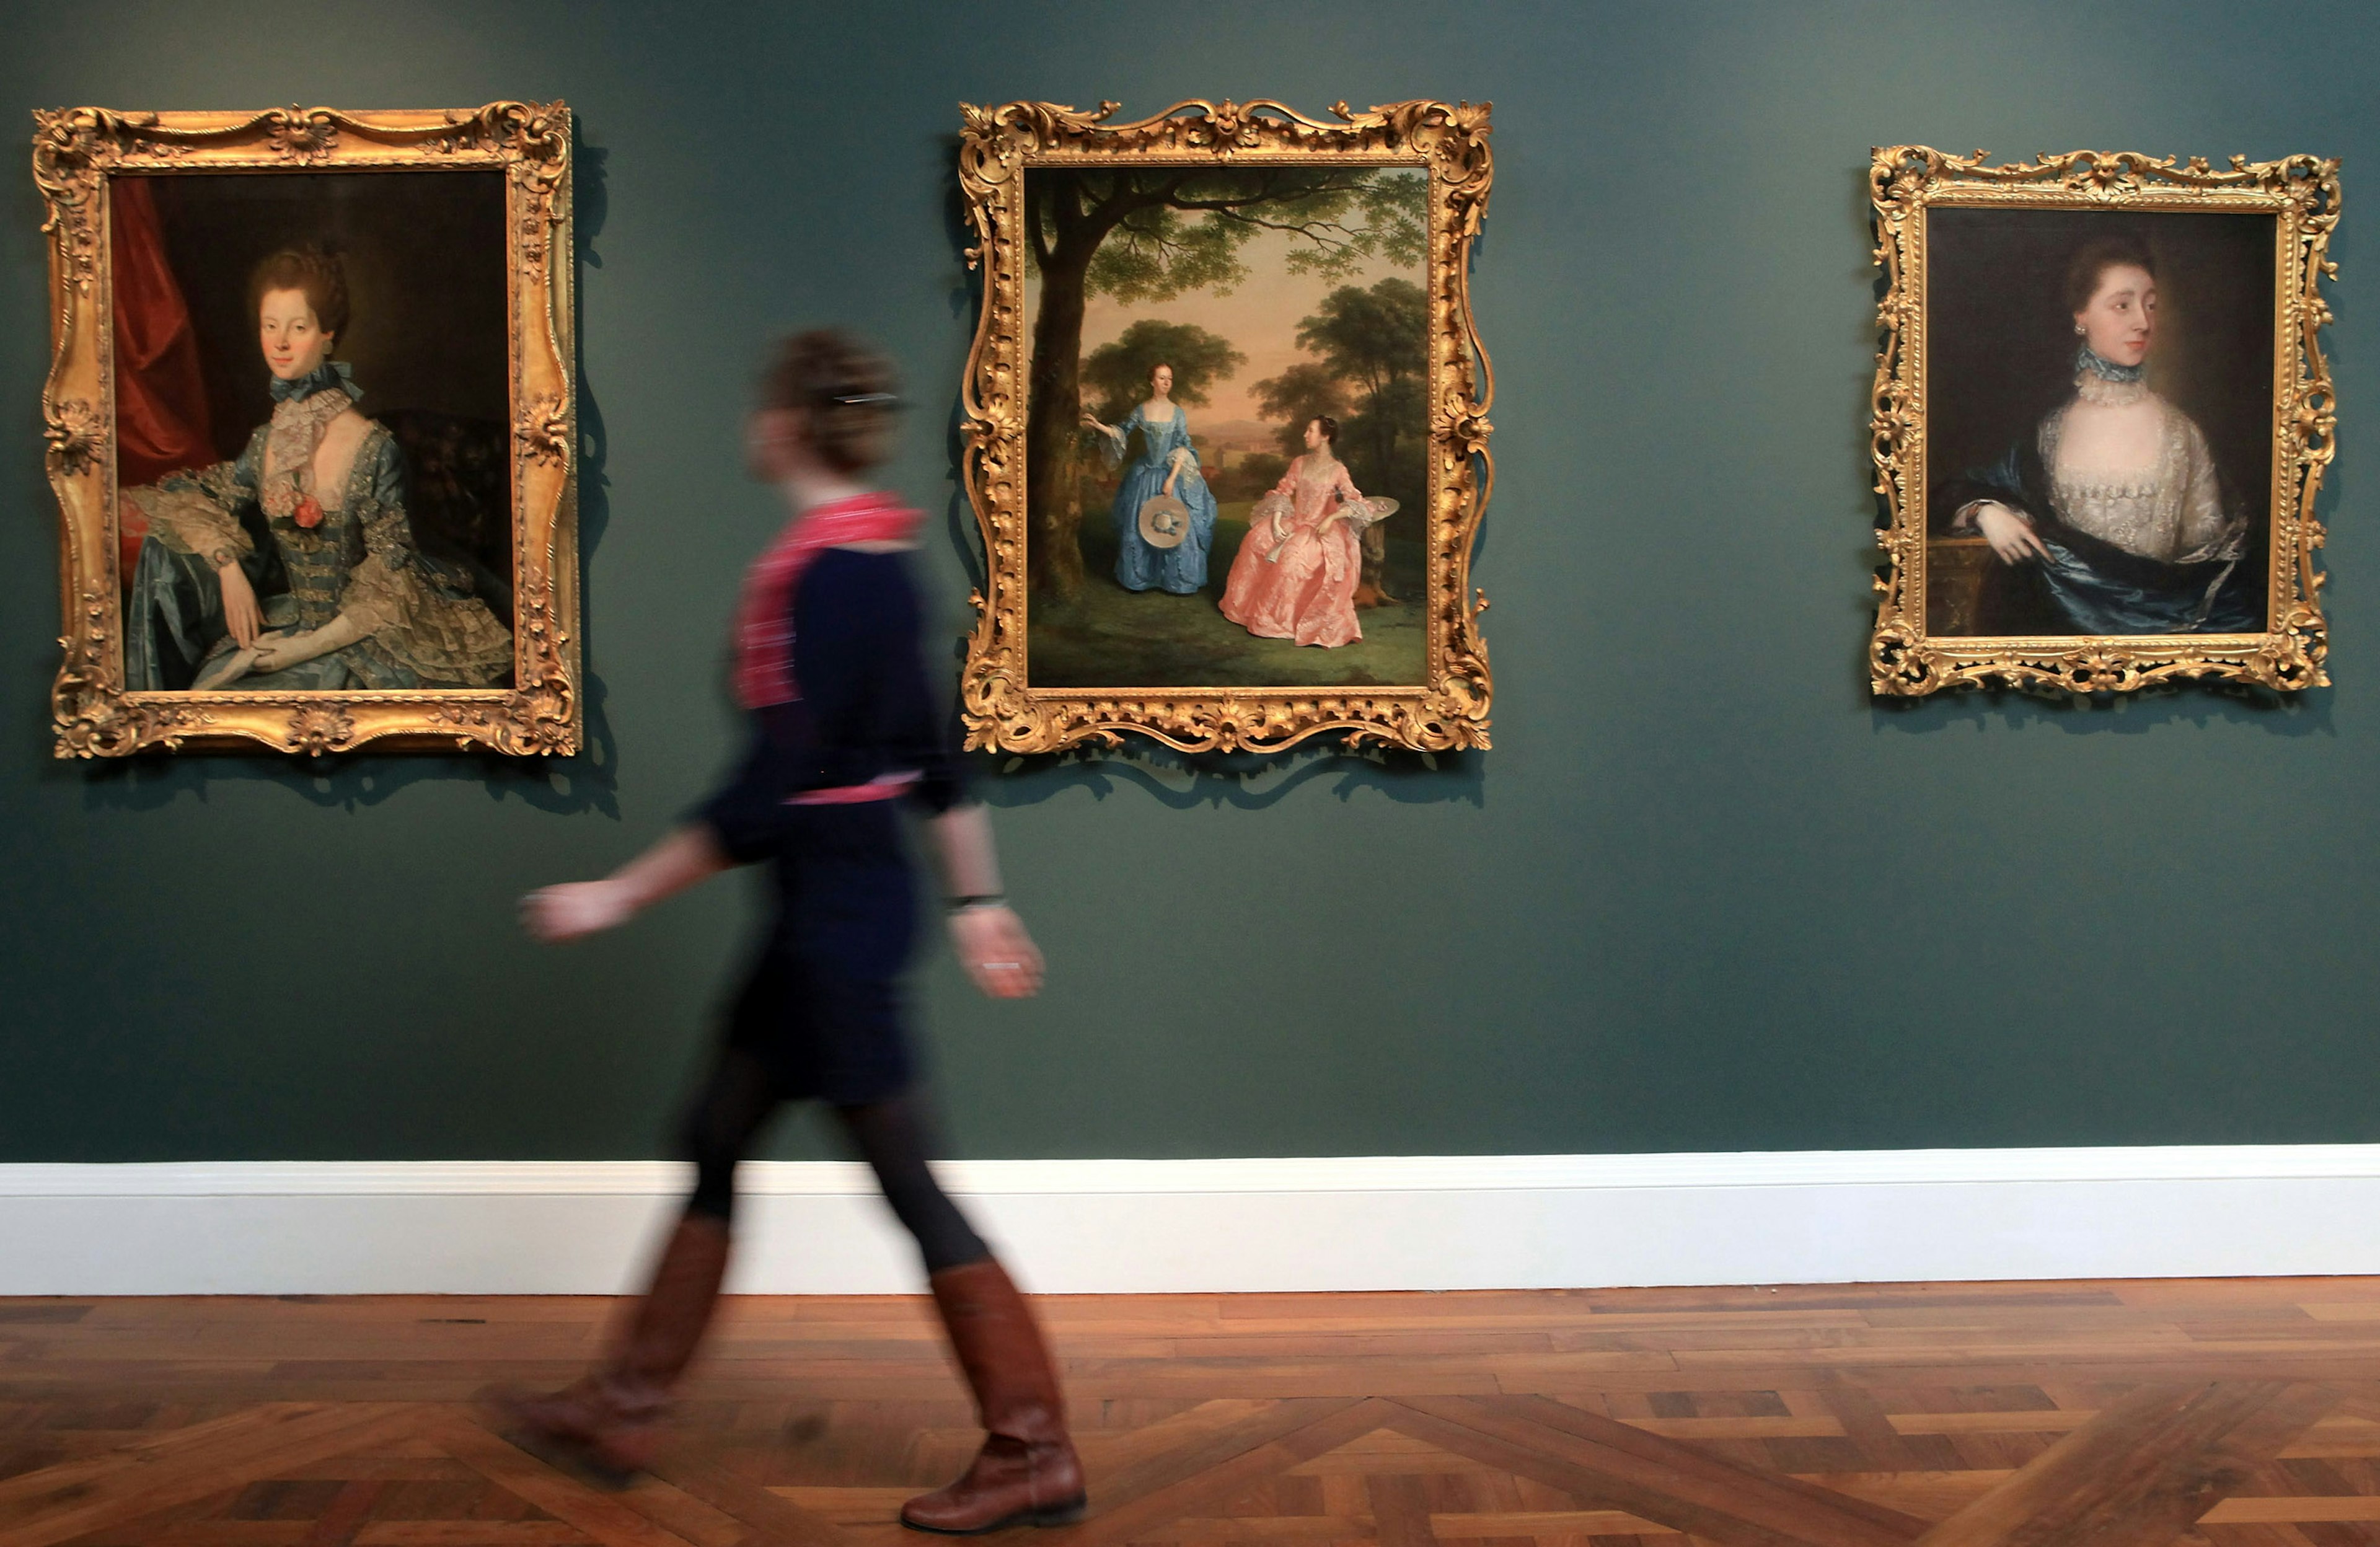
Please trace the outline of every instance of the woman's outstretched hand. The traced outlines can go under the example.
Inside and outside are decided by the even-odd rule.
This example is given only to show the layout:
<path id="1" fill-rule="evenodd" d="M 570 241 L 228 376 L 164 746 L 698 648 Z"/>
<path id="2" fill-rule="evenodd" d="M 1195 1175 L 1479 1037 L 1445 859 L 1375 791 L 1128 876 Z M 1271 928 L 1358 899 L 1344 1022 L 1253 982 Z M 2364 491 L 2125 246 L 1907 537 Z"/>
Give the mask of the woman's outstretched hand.
<path id="1" fill-rule="evenodd" d="M 2029 520 L 2006 506 L 1986 502 L 1974 508 L 1975 526 L 2002 562 L 2016 564 L 2031 557 L 2048 558 L 2049 554 Z"/>
<path id="2" fill-rule="evenodd" d="M 633 917 L 636 909 L 630 892 L 613 877 L 601 880 L 556 884 L 528 894 L 521 899 L 521 920 L 528 933 L 543 944 L 559 944 L 620 926 Z"/>
<path id="3" fill-rule="evenodd" d="M 993 998 L 1021 998 L 1034 995 L 1041 985 L 1045 961 L 1015 912 L 1003 906 L 977 906 L 960 909 L 950 916 L 950 926 L 958 958 L 978 988 Z"/>

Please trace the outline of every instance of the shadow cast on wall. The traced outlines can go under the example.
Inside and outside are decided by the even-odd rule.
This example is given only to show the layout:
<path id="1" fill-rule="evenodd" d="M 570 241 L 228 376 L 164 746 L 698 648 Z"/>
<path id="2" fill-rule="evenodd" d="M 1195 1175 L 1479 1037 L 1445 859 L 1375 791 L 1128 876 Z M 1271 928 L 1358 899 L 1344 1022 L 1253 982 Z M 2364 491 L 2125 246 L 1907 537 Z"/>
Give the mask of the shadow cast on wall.
<path id="1" fill-rule="evenodd" d="M 617 743 L 605 711 L 607 689 L 597 670 L 594 600 L 582 580 L 580 688 L 585 725 L 582 751 L 567 760 L 432 752 L 331 754 L 305 760 L 269 752 L 152 754 L 79 764 L 54 763 L 46 776 L 79 780 L 86 809 L 141 811 L 163 808 L 187 794 L 203 803 L 214 785 L 283 785 L 317 807 L 353 810 L 376 806 L 412 786 L 459 782 L 482 785 L 493 799 L 517 798 L 547 813 L 617 815 Z M 600 407 L 581 369 L 577 379 L 579 452 L 576 476 L 582 573 L 599 546 L 609 520 L 608 436 Z M 574 120 L 574 207 L 575 257 L 571 327 L 573 345 L 580 336 L 578 306 L 584 271 L 603 266 L 594 245 L 608 212 L 604 150 L 585 141 L 582 120 Z"/>
<path id="2" fill-rule="evenodd" d="M 1318 780 L 1342 803 L 1364 792 L 1376 792 L 1402 804 L 1461 803 L 1485 808 L 1485 753 L 1473 751 L 1417 752 L 1308 743 L 1274 752 L 1183 753 L 1162 745 L 1132 740 L 1118 748 L 1086 748 L 1045 755 L 983 754 L 976 787 L 989 804 L 1003 807 L 1032 806 L 1067 790 L 1083 789 L 1098 800 L 1135 786 L 1174 810 L 1206 806 L 1262 810 Z"/>
<path id="3" fill-rule="evenodd" d="M 1874 700 L 1869 706 L 1872 729 L 1925 735 L 1966 726 L 1979 729 L 1994 724 L 2013 731 L 2037 725 L 2070 735 L 2143 735 L 2167 725 L 2183 724 L 2202 727 L 2219 721 L 2247 725 L 2277 736 L 2336 736 L 2330 693 L 2287 697 L 2245 684 L 2190 684 L 2143 689 L 2132 693 L 2052 697 L 2006 689 L 1981 689 L 1938 694 L 1925 700 Z"/>

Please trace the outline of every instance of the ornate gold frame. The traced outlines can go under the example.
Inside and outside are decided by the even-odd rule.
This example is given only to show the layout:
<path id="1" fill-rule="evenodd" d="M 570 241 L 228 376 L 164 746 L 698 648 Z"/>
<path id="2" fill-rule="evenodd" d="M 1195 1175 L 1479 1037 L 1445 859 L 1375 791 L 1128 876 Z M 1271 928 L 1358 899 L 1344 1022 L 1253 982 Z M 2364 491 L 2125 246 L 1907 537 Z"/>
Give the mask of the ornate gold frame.
<path id="1" fill-rule="evenodd" d="M 259 744 L 285 752 L 318 754 L 377 744 L 563 755 L 577 751 L 583 728 L 579 678 L 570 114 L 565 104 L 500 102 L 474 110 L 351 113 L 326 108 L 127 114 L 89 106 L 37 114 L 31 163 L 47 206 L 54 357 L 42 395 L 49 478 L 60 506 L 64 660 L 52 693 L 58 757 L 115 757 L 153 749 Z M 514 688 L 395 692 L 124 691 L 121 682 L 108 184 L 115 174 L 237 171 L 261 175 L 379 169 L 493 168 L 506 173 L 516 655 Z"/>
<path id="2" fill-rule="evenodd" d="M 1046 753 L 1091 740 L 1115 746 L 1130 731 L 1185 751 L 1281 749 L 1320 733 L 1424 750 L 1488 747 L 1491 687 L 1488 652 L 1476 622 L 1488 602 L 1470 588 L 1471 549 L 1494 479 L 1487 444 L 1493 374 L 1475 326 L 1469 297 L 1469 250 L 1484 218 L 1492 176 L 1488 105 L 1412 101 L 1356 112 L 1335 104 L 1336 123 L 1309 118 L 1278 103 L 1190 100 L 1138 122 L 1111 124 L 1112 101 L 1089 113 L 1042 102 L 964 107 L 958 177 L 978 243 L 966 259 L 985 270 L 980 317 L 964 385 L 965 479 L 985 546 L 988 574 L 963 680 L 962 705 L 970 748 Z M 1023 175 L 1027 166 L 1125 163 L 1151 164 L 1263 164 L 1308 159 L 1424 168 L 1429 173 L 1428 270 L 1431 427 L 1426 686 L 1345 690 L 1308 688 L 1035 688 L 1026 658 L 1025 433 Z"/>
<path id="3" fill-rule="evenodd" d="M 1869 173 L 1878 262 L 1888 281 L 1879 312 L 1882 338 L 1873 393 L 1872 453 L 1888 518 L 1877 537 L 1889 560 L 1876 574 L 1880 601 L 1869 653 L 1873 692 L 1879 696 L 1910 697 L 1985 685 L 2088 693 L 2120 691 L 2188 679 L 2230 679 L 2284 691 L 2325 686 L 2326 631 L 2313 554 L 2324 541 L 2314 500 L 2335 450 L 2335 397 L 2318 332 L 2332 318 L 2318 284 L 2337 271 L 2325 254 L 2341 209 L 2337 160 L 2301 155 L 2262 164 L 2233 156 L 2228 164 L 2087 151 L 2041 156 L 2032 163 L 1987 166 L 1984 152 L 1961 158 L 1919 145 L 1875 148 Z M 1930 637 L 1926 634 L 1927 209 L 1940 205 L 2271 213 L 2277 219 L 2274 443 L 2268 627 L 2262 635 Z"/>

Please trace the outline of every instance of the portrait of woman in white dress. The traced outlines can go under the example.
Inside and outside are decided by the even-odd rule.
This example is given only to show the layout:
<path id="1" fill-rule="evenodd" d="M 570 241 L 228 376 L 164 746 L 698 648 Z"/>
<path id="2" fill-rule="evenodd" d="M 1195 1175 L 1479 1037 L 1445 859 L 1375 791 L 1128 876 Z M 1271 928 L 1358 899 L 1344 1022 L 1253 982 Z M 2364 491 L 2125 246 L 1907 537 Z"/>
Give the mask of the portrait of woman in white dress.
<path id="1" fill-rule="evenodd" d="M 2250 633 L 2263 627 L 2260 567 L 2244 491 L 2228 483 L 2201 423 L 2149 383 L 2163 332 L 2158 262 L 2149 244 L 2128 233 L 2088 238 L 2073 249 L 2064 270 L 2061 302 L 2071 329 L 2068 378 L 2050 407 L 2003 444 L 1996 459 L 1956 469 L 1937 488 L 1933 506 L 1939 535 L 1980 541 L 1985 551 L 1973 604 L 1973 632 L 1989 636 Z"/>

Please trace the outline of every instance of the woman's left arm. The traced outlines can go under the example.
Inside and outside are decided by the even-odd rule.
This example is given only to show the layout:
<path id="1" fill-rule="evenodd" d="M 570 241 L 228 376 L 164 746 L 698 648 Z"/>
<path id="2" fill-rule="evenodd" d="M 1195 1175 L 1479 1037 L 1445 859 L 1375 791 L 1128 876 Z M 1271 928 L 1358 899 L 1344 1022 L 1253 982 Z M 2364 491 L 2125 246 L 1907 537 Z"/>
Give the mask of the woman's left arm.
<path id="1" fill-rule="evenodd" d="M 1345 464 L 1342 463 L 1338 469 L 1334 488 L 1341 503 L 1323 524 L 1349 519 L 1364 497 L 1355 485 Z"/>
<path id="2" fill-rule="evenodd" d="M 1174 430 L 1180 441 L 1168 455 L 1169 472 L 1164 486 L 1164 493 L 1169 496 L 1174 495 L 1176 483 L 1184 469 L 1196 468 L 1198 461 L 1195 448 L 1191 444 L 1185 418 L 1177 408 Z"/>
<path id="3" fill-rule="evenodd" d="M 1005 900 L 987 810 L 980 802 L 953 804 L 928 822 L 950 903 L 949 920 L 954 947 L 969 977 L 983 993 L 996 998 L 1026 998 L 1039 990 L 1045 961 L 1023 923 Z"/>
<path id="4" fill-rule="evenodd" d="M 2221 478 L 2205 437 L 2194 421 L 2184 420 L 2187 432 L 2186 483 L 2183 494 L 2182 546 L 2190 550 L 2220 551 L 2234 542 L 2246 527 L 2245 514 L 2228 509 Z"/>

